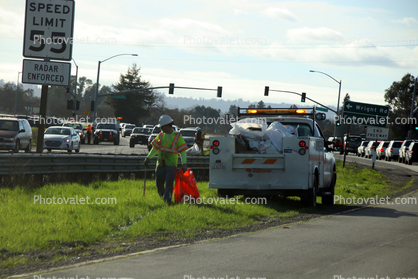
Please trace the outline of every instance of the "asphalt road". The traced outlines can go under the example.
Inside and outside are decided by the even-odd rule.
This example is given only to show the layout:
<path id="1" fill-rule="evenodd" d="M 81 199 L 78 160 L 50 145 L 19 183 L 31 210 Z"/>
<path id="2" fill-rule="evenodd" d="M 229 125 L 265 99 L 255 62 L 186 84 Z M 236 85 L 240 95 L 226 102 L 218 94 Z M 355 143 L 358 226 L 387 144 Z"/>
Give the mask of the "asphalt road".
<path id="1" fill-rule="evenodd" d="M 121 259 L 42 274 L 42 277 L 27 277 L 32 279 L 51 278 L 93 278 L 168 278 L 195 279 L 222 278 L 226 279 L 239 278 L 321 278 L 339 279 L 346 278 L 413 278 L 418 276 L 418 192 L 411 196 L 410 204 L 383 204 L 373 208 L 368 208 L 304 223 L 300 223 L 274 229 L 179 247 L 174 247 Z"/>
<path id="2" fill-rule="evenodd" d="M 375 164 L 375 168 L 381 170 L 385 170 L 383 169 L 388 168 L 397 169 L 405 172 L 406 170 L 404 169 L 410 170 L 416 172 L 418 172 L 418 163 L 415 162 L 411 165 L 404 164 L 393 160 L 389 162 L 384 160 L 376 160 Z M 358 157 L 354 154 L 350 153 L 346 156 L 346 162 L 354 162 L 370 166 L 370 169 L 372 166 L 372 159 L 362 157 Z M 334 152 L 334 154 L 335 158 L 340 160 L 343 161 L 344 156 L 339 154 L 339 152 Z"/>

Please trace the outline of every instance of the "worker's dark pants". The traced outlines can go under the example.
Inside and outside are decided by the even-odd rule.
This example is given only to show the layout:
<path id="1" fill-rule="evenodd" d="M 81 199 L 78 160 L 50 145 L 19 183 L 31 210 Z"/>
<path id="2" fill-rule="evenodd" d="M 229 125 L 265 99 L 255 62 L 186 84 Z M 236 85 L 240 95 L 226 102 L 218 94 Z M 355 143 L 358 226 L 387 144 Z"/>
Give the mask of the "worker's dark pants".
<path id="1" fill-rule="evenodd" d="M 199 153 L 202 155 L 204 155 L 203 147 L 203 143 L 199 143 L 197 144 L 199 148 Z"/>
<path id="2" fill-rule="evenodd" d="M 168 166 L 163 161 L 163 165 L 156 167 L 156 184 L 159 195 L 168 203 L 171 203 L 172 197 L 174 180 L 176 175 L 176 167 Z M 166 184 L 166 187 L 164 187 L 164 184 Z"/>
<path id="3" fill-rule="evenodd" d="M 91 138 L 91 133 L 87 133 L 87 140 L 88 144 L 90 144 Z"/>

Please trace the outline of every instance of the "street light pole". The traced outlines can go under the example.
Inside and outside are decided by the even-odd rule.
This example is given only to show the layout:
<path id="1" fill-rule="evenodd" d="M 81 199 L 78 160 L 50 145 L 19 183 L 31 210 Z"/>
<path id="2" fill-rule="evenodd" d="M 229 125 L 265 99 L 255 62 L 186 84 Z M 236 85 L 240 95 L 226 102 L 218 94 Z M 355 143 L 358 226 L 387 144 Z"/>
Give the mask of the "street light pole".
<path id="1" fill-rule="evenodd" d="M 101 63 L 102 63 L 115 57 L 120 56 L 126 55 L 135 56 L 139 56 L 136 54 L 119 54 L 110 57 L 104 60 L 100 61 L 98 61 L 98 67 L 96 84 L 96 88 L 93 101 L 94 103 L 93 108 L 94 106 L 93 113 L 93 123 L 96 119 L 97 109 L 97 102 L 99 91 L 99 85 L 100 69 Z"/>
<path id="2" fill-rule="evenodd" d="M 76 101 L 77 103 L 76 95 L 77 97 L 77 90 L 78 74 L 78 66 L 75 60 L 74 59 L 73 57 L 72 60 L 76 66 L 76 76 L 74 90 L 74 95 L 73 110 L 72 115 L 74 118 L 75 121 Z"/>
<path id="3" fill-rule="evenodd" d="M 342 80 L 338 81 L 334 78 L 328 74 L 327 74 L 323 72 L 318 71 L 310 70 L 310 72 L 314 72 L 323 74 L 329 77 L 339 84 L 338 103 L 337 101 L 337 116 L 338 118 L 339 108 L 340 100 L 341 88 Z M 336 133 L 337 127 L 334 123 L 334 141 L 336 137 Z"/>
<path id="4" fill-rule="evenodd" d="M 22 72 L 18 72 L 17 86 L 16 90 L 15 99 L 14 114 L 14 116 L 16 116 L 17 104 L 18 91 L 19 87 L 19 77 Z"/>

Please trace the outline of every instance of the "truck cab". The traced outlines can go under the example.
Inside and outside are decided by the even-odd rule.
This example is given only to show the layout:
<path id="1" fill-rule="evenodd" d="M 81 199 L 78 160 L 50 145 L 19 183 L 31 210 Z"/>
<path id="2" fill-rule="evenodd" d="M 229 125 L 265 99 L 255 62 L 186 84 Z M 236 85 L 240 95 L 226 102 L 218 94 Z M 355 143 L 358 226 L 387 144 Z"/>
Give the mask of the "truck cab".
<path id="1" fill-rule="evenodd" d="M 294 135 L 282 136 L 279 148 L 275 143 L 277 152 L 267 152 L 263 154 L 258 150 L 243 147 L 242 136 L 210 137 L 210 146 L 209 188 L 217 189 L 219 196 L 248 195 L 270 195 L 299 196 L 307 205 L 316 206 L 317 196 L 322 196 L 322 204 L 334 204 L 334 191 L 336 180 L 336 167 L 332 149 L 328 148 L 329 142 L 325 140 L 317 121 L 319 119 L 325 119 L 324 115 L 317 116 L 314 108 L 304 109 L 238 109 L 239 116 L 261 117 L 265 115 L 266 124 L 270 127 L 276 122 L 294 129 Z M 267 145 L 274 140 L 273 133 L 266 134 L 261 140 L 262 144 Z"/>

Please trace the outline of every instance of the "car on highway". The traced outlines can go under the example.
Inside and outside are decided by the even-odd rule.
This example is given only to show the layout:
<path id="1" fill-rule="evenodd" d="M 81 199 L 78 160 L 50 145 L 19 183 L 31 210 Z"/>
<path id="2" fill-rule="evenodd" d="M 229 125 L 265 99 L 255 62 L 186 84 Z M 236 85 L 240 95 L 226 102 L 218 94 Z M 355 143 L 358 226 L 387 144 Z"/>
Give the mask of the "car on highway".
<path id="1" fill-rule="evenodd" d="M 154 125 L 146 124 L 145 124 L 141 127 L 146 128 L 148 128 L 153 129 Z"/>
<path id="2" fill-rule="evenodd" d="M 44 136 L 44 140 L 43 149 L 47 149 L 50 153 L 53 150 L 67 150 L 70 154 L 74 149 L 77 154 L 80 150 L 81 142 L 80 137 L 74 128 L 70 127 L 58 126 L 51 126 L 45 131 Z"/>
<path id="3" fill-rule="evenodd" d="M 197 128 L 183 128 L 179 131 L 186 143 L 189 148 L 193 146 L 194 144 L 194 138 L 197 131 Z"/>
<path id="4" fill-rule="evenodd" d="M 385 160 L 387 161 L 391 161 L 392 159 L 397 160 L 399 156 L 399 149 L 403 142 L 404 141 L 395 140 L 391 140 L 393 141 L 390 141 L 388 146 L 385 151 Z"/>
<path id="5" fill-rule="evenodd" d="M 362 141 L 360 145 L 357 150 L 357 156 L 360 157 L 364 157 L 365 155 L 365 149 L 367 146 L 369 142 L 370 141 Z"/>
<path id="6" fill-rule="evenodd" d="M 405 163 L 405 159 L 406 151 L 407 150 L 409 146 L 414 140 L 404 140 L 399 149 L 399 153 L 398 162 L 401 163 Z"/>
<path id="7" fill-rule="evenodd" d="M 406 149 L 405 158 L 405 164 L 412 165 L 413 162 L 418 162 L 418 142 L 412 142 L 409 146 L 407 150 Z"/>
<path id="8" fill-rule="evenodd" d="M 378 160 L 383 160 L 381 159 L 385 158 L 385 152 L 389 144 L 389 142 L 387 141 L 381 141 L 377 147 L 376 150 L 376 155 Z"/>
<path id="9" fill-rule="evenodd" d="M 343 148 L 347 155 L 349 152 L 353 153 L 357 153 L 357 150 L 360 145 L 362 141 L 362 140 L 361 136 L 351 135 L 347 138 L 347 136 L 344 136 L 343 141 Z M 343 154 L 343 150 L 340 150 L 340 154 Z"/>
<path id="10" fill-rule="evenodd" d="M 373 141 L 369 141 L 369 142 L 366 148 L 365 149 L 365 158 L 372 158 L 373 153 L 372 152 L 372 151 L 377 149 L 375 149 L 376 147 L 380 142 Z"/>
<path id="11" fill-rule="evenodd" d="M 135 127 L 135 125 L 133 124 L 127 124 L 123 126 L 122 131 L 122 137 L 130 136 L 132 132 Z"/>
<path id="12" fill-rule="evenodd" d="M 119 128 L 119 124 L 118 122 L 112 123 L 104 123 L 100 122 L 102 123 L 98 123 L 95 129 L 93 136 L 93 143 L 95 144 L 99 144 L 99 142 L 113 142 L 114 144 L 115 145 L 119 145 L 120 141 Z"/>
<path id="13" fill-rule="evenodd" d="M 11 150 L 14 152 L 18 152 L 23 149 L 27 152 L 31 152 L 32 142 L 32 131 L 29 123 L 26 119 L 8 118 L 0 118 L 0 150 Z"/>
<path id="14" fill-rule="evenodd" d="M 135 147 L 135 144 L 145 144 L 145 146 L 148 142 L 148 139 L 152 131 L 152 129 L 148 128 L 135 127 L 132 132 L 130 136 L 130 141 L 129 145 L 131 148 Z"/>
<path id="15" fill-rule="evenodd" d="M 82 123 L 76 122 L 66 122 L 68 123 L 64 123 L 62 126 L 66 127 L 70 127 L 74 128 L 80 137 L 81 143 L 81 144 L 85 144 L 85 142 L 87 135 L 87 130 L 84 128 Z"/>

